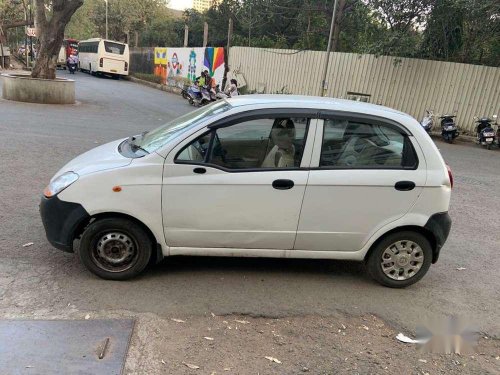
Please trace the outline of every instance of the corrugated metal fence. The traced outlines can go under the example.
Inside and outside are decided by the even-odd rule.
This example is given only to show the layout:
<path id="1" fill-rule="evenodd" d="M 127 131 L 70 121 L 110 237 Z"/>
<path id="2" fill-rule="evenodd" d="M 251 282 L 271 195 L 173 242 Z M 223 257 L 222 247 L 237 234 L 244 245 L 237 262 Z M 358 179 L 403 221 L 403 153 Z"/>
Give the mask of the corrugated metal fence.
<path id="1" fill-rule="evenodd" d="M 435 115 L 455 112 L 460 129 L 471 131 L 474 129 L 474 116 L 500 114 L 500 68 L 426 60 L 368 55 L 362 55 L 336 52 L 331 54 L 327 77 L 328 87 L 326 95 L 339 98 L 347 98 L 347 92 L 356 92 L 370 95 L 370 102 L 394 108 L 410 114 L 420 120 L 425 109 L 432 109 Z M 321 95 L 321 76 L 324 68 L 325 52 L 269 49 L 242 47 L 232 47 L 229 56 L 230 73 L 241 73 L 246 81 L 249 89 L 267 93 L 281 92 L 311 95 Z"/>
<path id="2" fill-rule="evenodd" d="M 154 48 L 150 47 L 137 47 L 133 48 L 130 48 L 130 72 L 140 73 L 153 74 L 154 72 Z"/>

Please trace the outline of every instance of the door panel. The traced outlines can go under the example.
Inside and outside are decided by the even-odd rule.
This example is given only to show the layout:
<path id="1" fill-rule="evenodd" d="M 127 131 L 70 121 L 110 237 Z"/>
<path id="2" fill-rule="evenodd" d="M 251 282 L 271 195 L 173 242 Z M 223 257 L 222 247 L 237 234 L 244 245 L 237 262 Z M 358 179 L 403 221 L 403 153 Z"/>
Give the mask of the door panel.
<path id="1" fill-rule="evenodd" d="M 168 154 L 164 169 L 162 200 L 163 224 L 167 244 L 172 247 L 211 248 L 287 249 L 293 249 L 303 199 L 309 174 L 309 166 L 317 120 L 311 121 L 306 132 L 307 122 L 296 123 L 301 132 L 280 132 L 281 137 L 294 136 L 286 145 L 292 145 L 294 139 L 301 147 L 292 147 L 291 154 L 295 151 L 295 164 L 288 168 L 262 167 L 262 162 L 270 147 L 272 131 L 281 124 L 270 121 L 248 121 L 211 131 L 210 150 L 205 149 L 207 133 L 202 131 L 203 136 L 194 136 L 181 143 Z M 189 159 L 189 153 L 184 151 L 191 149 L 198 155 L 197 160 Z M 183 156 L 175 162 L 174 155 Z"/>
<path id="2" fill-rule="evenodd" d="M 164 226 L 167 245 L 177 247 L 212 247 L 286 249 L 293 249 L 300 210 L 309 171 L 272 171 L 232 173 L 207 166 L 205 174 L 197 174 L 193 172 L 194 167 L 189 165 L 173 164 L 165 166 L 162 204 L 164 215 Z M 275 189 L 272 185 L 276 179 L 288 179 L 294 182 L 293 188 L 286 190 Z"/>
<path id="3" fill-rule="evenodd" d="M 359 251 L 375 232 L 387 224 L 404 216 L 416 202 L 426 183 L 426 170 L 425 159 L 414 139 L 404 137 L 387 130 L 388 137 L 383 139 L 385 133 L 380 133 L 380 127 L 372 133 L 371 124 L 351 125 L 349 121 L 344 121 L 341 131 L 339 127 L 323 131 L 324 124 L 320 119 L 314 147 L 312 166 L 322 167 L 310 172 L 296 238 L 295 249 L 325 251 Z M 414 149 L 419 162 L 417 169 L 394 169 L 398 162 L 404 163 L 410 159 L 405 148 Z"/>
<path id="4" fill-rule="evenodd" d="M 387 224 L 403 216 L 414 204 L 422 191 L 425 180 L 425 174 L 419 171 L 361 170 L 312 170 L 310 174 L 298 229 L 295 249 L 315 250 L 355 251 L 361 249 L 373 233 Z M 402 180 L 410 180 L 415 182 L 417 187 L 410 191 L 399 191 L 395 189 L 395 183 Z"/>

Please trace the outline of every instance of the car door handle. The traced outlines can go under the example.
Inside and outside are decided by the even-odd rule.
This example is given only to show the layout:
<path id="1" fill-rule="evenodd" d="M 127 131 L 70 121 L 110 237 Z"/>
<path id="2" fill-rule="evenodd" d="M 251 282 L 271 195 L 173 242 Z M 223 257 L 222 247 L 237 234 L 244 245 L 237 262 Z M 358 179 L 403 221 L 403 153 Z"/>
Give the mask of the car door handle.
<path id="1" fill-rule="evenodd" d="M 193 172 L 198 174 L 202 174 L 206 173 L 206 169 L 201 167 L 196 167 L 198 168 L 194 168 L 193 171 Z"/>
<path id="2" fill-rule="evenodd" d="M 274 181 L 273 180 L 272 187 L 278 190 L 287 190 L 293 188 L 294 184 L 295 183 L 291 180 L 285 179 L 279 179 Z"/>
<path id="3" fill-rule="evenodd" d="M 396 190 L 403 191 L 409 191 L 414 189 L 415 187 L 415 183 L 412 181 L 398 181 L 400 182 L 396 182 L 395 186 L 394 186 Z"/>

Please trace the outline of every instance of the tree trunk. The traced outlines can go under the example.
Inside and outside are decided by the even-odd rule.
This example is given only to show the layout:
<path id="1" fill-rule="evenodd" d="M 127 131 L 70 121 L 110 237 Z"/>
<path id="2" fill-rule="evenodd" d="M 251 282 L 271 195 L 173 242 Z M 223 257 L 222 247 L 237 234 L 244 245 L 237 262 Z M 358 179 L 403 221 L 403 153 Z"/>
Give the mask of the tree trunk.
<path id="1" fill-rule="evenodd" d="M 32 73 L 32 77 L 34 78 L 55 79 L 56 73 L 57 58 L 64 38 L 64 31 L 65 25 L 49 24 L 45 30 L 40 30 L 40 34 L 39 39 L 40 43 L 40 47 Z"/>
<path id="2" fill-rule="evenodd" d="M 38 55 L 31 76 L 34 78 L 55 79 L 57 58 L 64 38 L 64 31 L 67 24 L 70 20 L 72 16 L 79 7 L 83 5 L 83 0 L 52 0 L 52 14 L 49 21 L 46 16 L 44 0 L 36 0 L 36 8 L 35 19 L 40 45 Z"/>

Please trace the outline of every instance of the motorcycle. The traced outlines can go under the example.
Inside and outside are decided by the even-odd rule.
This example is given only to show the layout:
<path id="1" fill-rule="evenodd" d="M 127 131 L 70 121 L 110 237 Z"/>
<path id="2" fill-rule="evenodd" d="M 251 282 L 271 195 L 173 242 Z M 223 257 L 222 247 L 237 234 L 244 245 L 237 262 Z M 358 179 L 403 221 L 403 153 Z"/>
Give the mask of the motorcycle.
<path id="1" fill-rule="evenodd" d="M 75 63 L 69 63 L 68 66 L 68 70 L 70 74 L 75 74 L 75 73 L 77 69 L 77 64 Z"/>
<path id="2" fill-rule="evenodd" d="M 490 151 L 491 147 L 495 142 L 496 135 L 494 130 L 492 126 L 492 122 L 493 120 L 489 118 L 484 117 L 482 118 L 475 118 L 478 124 L 476 128 L 476 142 L 481 145 L 484 146 Z"/>
<path id="3" fill-rule="evenodd" d="M 421 122 L 421 125 L 426 132 L 430 135 L 433 125 L 433 112 L 428 110 L 425 110 L 426 114 L 423 118 Z"/>
<path id="4" fill-rule="evenodd" d="M 441 133 L 444 140 L 449 143 L 453 143 L 454 139 L 459 136 L 459 132 L 456 124 L 454 120 L 454 118 L 457 116 L 453 115 L 444 115 L 439 117 L 441 120 L 441 128 L 442 132 Z"/>
<path id="5" fill-rule="evenodd" d="M 200 87 L 195 84 L 194 84 L 187 89 L 187 98 L 190 104 L 198 106 L 201 105 L 202 97 L 202 93 Z"/>
<path id="6" fill-rule="evenodd" d="M 189 91 L 190 86 L 188 85 L 184 85 L 181 91 L 181 95 L 184 99 L 188 100 L 189 98 L 188 89 Z"/>

